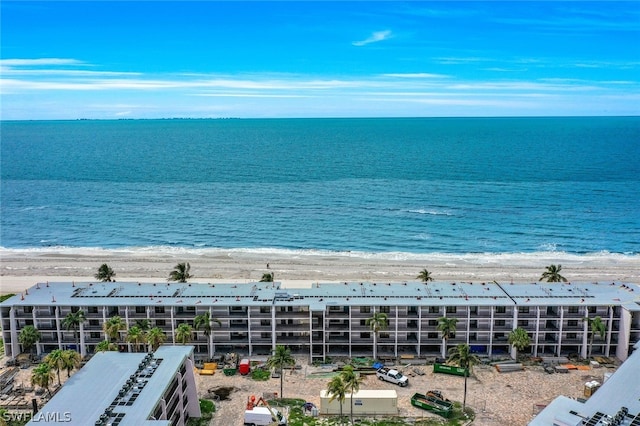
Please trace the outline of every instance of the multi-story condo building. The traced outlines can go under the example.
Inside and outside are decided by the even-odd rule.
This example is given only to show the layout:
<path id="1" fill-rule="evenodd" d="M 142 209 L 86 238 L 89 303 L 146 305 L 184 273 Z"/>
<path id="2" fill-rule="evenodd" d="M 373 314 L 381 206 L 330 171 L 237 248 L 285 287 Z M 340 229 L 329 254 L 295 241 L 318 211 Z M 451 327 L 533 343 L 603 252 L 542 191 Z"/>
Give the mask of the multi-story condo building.
<path id="1" fill-rule="evenodd" d="M 0 318 L 7 357 L 16 357 L 22 349 L 18 339 L 19 331 L 26 325 L 33 324 L 42 335 L 37 347 L 38 353 L 47 353 L 56 348 L 78 346 L 83 355 L 93 353 L 97 344 L 104 340 L 103 324 L 111 316 L 120 315 L 129 327 L 144 318 L 167 334 L 167 343 L 175 343 L 175 330 L 180 323 L 194 324 L 194 317 L 206 313 L 216 320 L 209 338 L 199 329 L 192 340 L 198 360 L 229 352 L 237 352 L 249 355 L 268 355 L 277 344 L 287 345 L 294 354 L 307 355 L 311 361 L 337 356 L 372 356 L 374 340 L 378 356 L 442 356 L 449 347 L 462 343 L 469 344 L 475 352 L 492 356 L 509 352 L 508 334 L 517 327 L 525 329 L 531 337 L 530 353 L 535 356 L 577 354 L 586 358 L 591 335 L 586 318 L 600 317 L 606 326 L 605 337 L 595 336 L 592 353 L 626 359 L 636 341 L 640 340 L 640 287 L 634 284 L 618 283 L 542 283 L 508 284 L 469 282 L 447 283 L 438 282 L 376 283 L 315 283 L 309 288 L 284 288 L 278 283 L 217 284 L 176 283 L 40 283 L 0 304 Z M 77 310 L 84 310 L 86 321 L 80 325 L 79 335 L 61 326 L 65 316 Z M 377 311 L 388 315 L 388 327 L 374 335 L 366 322 Z M 456 332 L 444 341 L 437 327 L 440 317 L 457 318 Z M 125 342 L 126 329 L 120 339 L 122 350 L 127 350 Z"/>
<path id="2" fill-rule="evenodd" d="M 153 354 L 135 353 L 101 352 L 92 357 L 88 363 L 77 373 L 73 375 L 48 403 L 35 413 L 28 425 L 105 425 L 136 426 L 140 425 L 177 426 L 184 426 L 189 418 L 200 418 L 201 414 L 194 375 L 193 346 L 162 346 Z"/>

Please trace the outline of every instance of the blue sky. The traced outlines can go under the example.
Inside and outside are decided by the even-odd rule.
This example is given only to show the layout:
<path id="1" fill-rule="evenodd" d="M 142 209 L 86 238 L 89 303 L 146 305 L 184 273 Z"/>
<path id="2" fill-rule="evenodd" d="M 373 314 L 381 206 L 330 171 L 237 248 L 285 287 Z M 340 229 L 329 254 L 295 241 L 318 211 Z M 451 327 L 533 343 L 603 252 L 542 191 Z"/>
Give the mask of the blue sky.
<path id="1" fill-rule="evenodd" d="M 30 2 L 0 1 L 1 22 L 0 81 L 2 119 L 30 119 L 216 117 L 340 117 L 640 115 L 640 2 L 364 2 L 241 2 L 151 2 Z"/>

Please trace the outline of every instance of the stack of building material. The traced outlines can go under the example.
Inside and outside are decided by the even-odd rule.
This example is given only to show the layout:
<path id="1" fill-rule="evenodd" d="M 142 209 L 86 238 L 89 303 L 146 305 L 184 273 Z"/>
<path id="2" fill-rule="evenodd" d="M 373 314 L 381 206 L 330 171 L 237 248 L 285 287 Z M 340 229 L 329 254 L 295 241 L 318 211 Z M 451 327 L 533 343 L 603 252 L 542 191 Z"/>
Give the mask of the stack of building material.
<path id="1" fill-rule="evenodd" d="M 524 370 L 523 364 L 519 363 L 501 363 L 496 365 L 496 368 L 498 372 L 503 373 L 509 372 L 520 371 Z"/>
<path id="2" fill-rule="evenodd" d="M 566 357 L 541 357 L 543 363 L 546 364 L 552 365 L 557 364 L 565 364 L 569 363 L 569 359 Z"/>
<path id="3" fill-rule="evenodd" d="M 567 367 L 558 365 L 559 366 L 555 366 L 554 369 L 556 373 L 568 373 L 569 371 L 569 369 Z"/>

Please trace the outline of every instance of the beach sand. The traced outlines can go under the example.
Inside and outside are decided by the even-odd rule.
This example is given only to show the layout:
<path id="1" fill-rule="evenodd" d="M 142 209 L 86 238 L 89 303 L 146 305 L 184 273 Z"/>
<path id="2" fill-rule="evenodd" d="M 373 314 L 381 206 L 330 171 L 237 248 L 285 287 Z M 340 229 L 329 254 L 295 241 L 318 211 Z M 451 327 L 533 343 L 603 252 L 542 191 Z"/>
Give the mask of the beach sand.
<path id="1" fill-rule="evenodd" d="M 33 250 L 13 250 L 1 249 L 0 254 L 0 292 L 20 292 L 40 281 L 94 281 L 93 276 L 101 264 L 106 263 L 116 272 L 116 279 L 121 282 L 134 281 L 165 281 L 177 263 L 189 262 L 191 266 L 192 282 L 258 282 L 264 273 L 273 273 L 276 280 L 289 287 L 309 285 L 313 282 L 367 281 L 374 282 L 398 282 L 415 280 L 421 270 L 427 267 L 435 281 L 463 281 L 480 282 L 489 281 L 525 283 L 538 281 L 546 266 L 553 264 L 562 264 L 561 274 L 571 281 L 600 282 L 614 281 L 640 283 L 640 256 L 608 255 L 577 256 L 550 252 L 525 255 L 519 254 L 488 255 L 480 254 L 454 255 L 438 254 L 434 255 L 388 254 L 380 255 L 342 252 L 338 253 L 309 251 L 296 253 L 276 251 L 191 250 L 168 252 L 87 249 Z"/>

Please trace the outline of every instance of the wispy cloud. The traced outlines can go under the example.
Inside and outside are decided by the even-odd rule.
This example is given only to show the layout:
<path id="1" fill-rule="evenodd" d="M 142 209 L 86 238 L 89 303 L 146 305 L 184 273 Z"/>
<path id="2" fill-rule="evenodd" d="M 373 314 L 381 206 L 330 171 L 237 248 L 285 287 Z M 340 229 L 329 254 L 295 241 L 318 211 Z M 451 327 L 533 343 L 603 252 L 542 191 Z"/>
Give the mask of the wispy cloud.
<path id="1" fill-rule="evenodd" d="M 372 35 L 366 39 L 359 41 L 355 41 L 351 43 L 355 46 L 362 46 L 386 40 L 393 37 L 391 30 L 385 30 L 383 31 L 379 31 L 372 33 Z"/>
<path id="2" fill-rule="evenodd" d="M 446 78 L 450 78 L 450 76 L 442 74 L 424 73 L 389 73 L 381 75 L 384 77 L 394 77 L 398 78 L 417 79 L 431 79 Z"/>
<path id="3" fill-rule="evenodd" d="M 0 59 L 0 66 L 28 67 L 41 66 L 49 66 L 72 65 L 76 66 L 81 65 L 88 65 L 81 61 L 75 59 L 65 58 L 33 58 L 31 59 Z"/>

